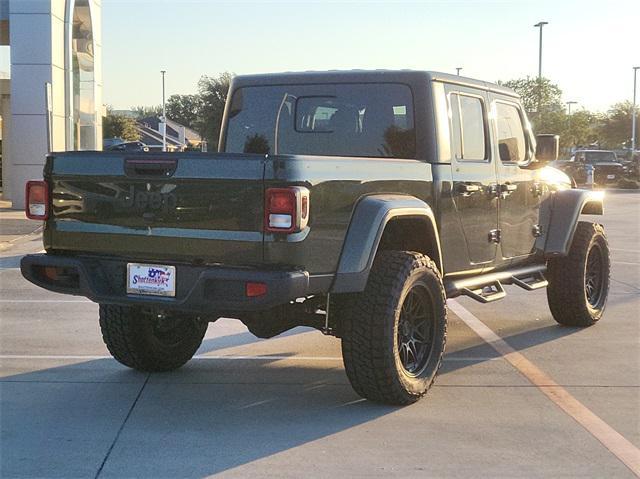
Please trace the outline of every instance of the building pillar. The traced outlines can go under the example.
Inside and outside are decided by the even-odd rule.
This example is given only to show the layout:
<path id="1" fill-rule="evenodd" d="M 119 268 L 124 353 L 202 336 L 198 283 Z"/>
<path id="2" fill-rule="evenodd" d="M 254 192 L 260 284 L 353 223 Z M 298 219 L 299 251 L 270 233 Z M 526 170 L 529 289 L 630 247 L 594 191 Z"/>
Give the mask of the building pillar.
<path id="1" fill-rule="evenodd" d="M 24 208 L 24 197 L 22 193 L 26 180 L 41 178 L 47 150 L 47 117 L 45 96 L 45 83 L 52 83 L 52 103 L 53 111 L 52 126 L 53 147 L 64 149 L 65 127 L 64 123 L 65 109 L 64 94 L 65 76 L 64 53 L 64 22 L 65 0 L 10 0 L 9 8 L 11 62 L 11 133 L 8 139 L 10 153 L 8 174 L 6 178 L 5 197 L 12 200 L 14 208 Z"/>
<path id="2" fill-rule="evenodd" d="M 3 190 L 3 199 L 7 199 L 6 193 L 7 187 L 9 184 L 9 180 L 11 168 L 10 155 L 10 148 L 9 139 L 11 135 L 10 131 L 11 129 L 11 104 L 9 95 L 0 95 L 0 115 L 2 118 L 2 178 Z"/>
<path id="3" fill-rule="evenodd" d="M 8 1 L 9 39 L 11 62 L 10 96 L 11 106 L 11 133 L 2 142 L 8 144 L 9 156 L 2 168 L 7 170 L 3 176 L 4 198 L 12 200 L 14 208 L 22 208 L 24 204 L 24 183 L 30 179 L 42 178 L 42 172 L 48 150 L 47 124 L 50 118 L 47 110 L 45 84 L 51 83 L 51 121 L 52 151 L 73 150 L 77 143 L 71 141 L 70 129 L 74 127 L 73 121 L 74 99 L 74 57 L 73 40 L 83 40 L 73 37 L 74 14 L 86 14 L 89 7 L 88 35 L 83 45 L 85 55 L 93 53 L 93 91 L 92 103 L 95 113 L 89 121 L 95 126 L 88 135 L 85 147 L 101 149 L 102 139 L 101 4 L 100 0 L 0 0 L 5 6 Z M 3 18 L 7 16 L 4 7 Z"/>

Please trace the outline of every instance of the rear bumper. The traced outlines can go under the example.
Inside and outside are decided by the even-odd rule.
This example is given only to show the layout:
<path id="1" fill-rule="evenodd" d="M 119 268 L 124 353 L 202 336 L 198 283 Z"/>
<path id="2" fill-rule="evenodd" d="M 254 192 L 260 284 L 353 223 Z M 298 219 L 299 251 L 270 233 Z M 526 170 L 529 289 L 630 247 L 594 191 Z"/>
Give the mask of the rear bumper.
<path id="1" fill-rule="evenodd" d="M 275 271 L 176 264 L 176 296 L 173 298 L 126 294 L 126 260 L 114 260 L 90 257 L 69 257 L 44 254 L 26 255 L 21 261 L 21 273 L 27 280 L 50 291 L 67 294 L 84 296 L 98 303 L 145 306 L 194 312 L 203 314 L 239 311 L 260 311 L 286 303 L 309 294 L 309 274 L 305 271 Z M 245 282 L 260 282 L 268 285 L 266 294 L 256 297 L 245 297 Z M 53 280 L 44 268 L 54 268 L 63 274 Z"/>

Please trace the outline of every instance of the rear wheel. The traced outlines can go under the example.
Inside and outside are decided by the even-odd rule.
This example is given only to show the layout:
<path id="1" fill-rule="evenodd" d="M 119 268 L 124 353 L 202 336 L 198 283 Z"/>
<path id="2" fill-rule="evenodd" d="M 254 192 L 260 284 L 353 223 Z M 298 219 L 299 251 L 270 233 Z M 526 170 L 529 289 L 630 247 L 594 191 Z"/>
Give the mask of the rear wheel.
<path id="1" fill-rule="evenodd" d="M 602 317 L 608 296 L 610 279 L 610 262 L 608 245 L 602 225 L 579 221 L 568 256 L 549 260 L 547 270 L 547 277 L 549 284 L 547 291 L 548 302 L 552 315 L 557 322 L 564 325 L 585 327 L 593 325 Z"/>
<path id="2" fill-rule="evenodd" d="M 408 404 L 416 401 L 427 392 L 435 379 L 444 351 L 446 336 L 446 303 L 444 289 L 440 275 L 433 261 L 420 253 L 400 251 L 383 251 L 378 254 L 372 269 L 364 292 L 340 299 L 338 310 L 344 363 L 349 380 L 358 394 L 373 401 L 398 405 Z"/>
<path id="3" fill-rule="evenodd" d="M 100 323 L 103 339 L 113 357 L 126 366 L 142 371 L 157 372 L 177 369 L 191 359 L 202 342 L 208 323 L 194 316 L 171 314 L 160 314 L 156 311 L 133 307 L 101 304 L 99 309 Z"/>

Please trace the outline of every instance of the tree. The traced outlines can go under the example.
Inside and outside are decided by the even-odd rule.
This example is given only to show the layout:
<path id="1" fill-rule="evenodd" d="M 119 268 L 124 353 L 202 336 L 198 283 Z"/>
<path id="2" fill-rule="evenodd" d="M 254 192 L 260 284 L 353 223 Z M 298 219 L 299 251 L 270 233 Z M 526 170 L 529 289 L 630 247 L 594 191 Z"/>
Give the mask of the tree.
<path id="1" fill-rule="evenodd" d="M 245 153 L 270 154 L 270 148 L 268 139 L 264 135 L 256 133 L 247 138 L 244 145 L 243 152 Z"/>
<path id="2" fill-rule="evenodd" d="M 198 83 L 198 92 L 194 94 L 182 95 L 177 94 L 169 97 L 166 106 L 166 113 L 168 118 L 195 130 L 209 143 L 211 149 L 216 149 L 220 132 L 225 103 L 233 74 L 226 72 L 216 77 L 202 76 Z M 149 116 L 161 116 L 162 106 L 138 106 L 130 108 L 138 118 Z"/>
<path id="3" fill-rule="evenodd" d="M 136 118 L 141 119 L 139 118 L 154 117 L 158 117 L 162 115 L 162 105 L 157 105 L 155 106 L 134 106 L 130 108 L 134 114 Z"/>
<path id="4" fill-rule="evenodd" d="M 563 110 L 562 95 L 562 91 L 557 84 L 553 84 L 548 78 L 541 78 L 539 81 L 537 78 L 525 77 L 527 78 L 516 79 L 497 83 L 514 90 L 520 95 L 523 105 L 528 114 L 542 112 Z"/>
<path id="5" fill-rule="evenodd" d="M 597 126 L 601 120 L 598 115 L 584 109 L 574 112 L 571 116 L 567 115 L 562 98 L 562 91 L 558 85 L 552 83 L 549 79 L 543 78 L 539 81 L 535 78 L 528 77 L 498 83 L 504 86 L 514 89 L 520 96 L 524 107 L 532 123 L 535 133 L 551 133 L 560 135 L 560 144 L 562 148 L 568 148 L 579 145 L 587 145 L 597 141 L 598 137 Z"/>
<path id="6" fill-rule="evenodd" d="M 564 106 L 561 98 L 562 90 L 548 79 L 544 78 L 539 79 L 535 78 L 527 77 L 526 78 L 516 79 L 498 83 L 514 90 L 519 94 L 524 107 L 534 128 L 537 133 L 558 133 L 559 125 L 564 124 L 566 120 L 564 112 Z"/>
<path id="7" fill-rule="evenodd" d="M 217 147 L 225 104 L 230 84 L 234 74 L 226 72 L 221 74 L 216 78 L 205 76 L 201 77 L 198 83 L 198 94 L 202 102 L 200 120 L 202 122 L 199 131 L 202 136 L 206 138 L 213 149 Z"/>
<path id="8" fill-rule="evenodd" d="M 567 128 L 561 135 L 561 144 L 564 146 L 569 146 L 588 145 L 597 142 L 598 138 L 597 127 L 600 120 L 598 114 L 583 109 L 575 112 L 569 117 L 567 114 Z"/>
<path id="9" fill-rule="evenodd" d="M 630 147 L 633 104 L 628 101 L 613 104 L 602 119 L 598 129 L 599 138 L 602 146 L 609 148 L 617 148 L 624 145 Z M 636 138 L 640 138 L 640 122 L 636 122 Z"/>
<path id="10" fill-rule="evenodd" d="M 202 100 L 199 94 L 188 94 L 186 95 L 176 94 L 169 97 L 166 106 L 166 112 L 167 118 L 177 122 L 201 133 Z"/>
<path id="11" fill-rule="evenodd" d="M 135 119 L 122 115 L 113 113 L 111 109 L 107 109 L 107 114 L 103 121 L 103 138 L 120 138 L 126 141 L 136 141 L 140 139 L 140 134 L 137 128 Z"/>

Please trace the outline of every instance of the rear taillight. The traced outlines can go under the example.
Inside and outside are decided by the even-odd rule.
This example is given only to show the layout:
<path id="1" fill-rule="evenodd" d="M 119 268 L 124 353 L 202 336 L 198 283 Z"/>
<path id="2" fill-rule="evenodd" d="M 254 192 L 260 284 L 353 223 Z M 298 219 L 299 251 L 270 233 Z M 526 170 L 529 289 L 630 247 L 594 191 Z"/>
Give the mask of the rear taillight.
<path id="1" fill-rule="evenodd" d="M 252 282 L 245 282 L 245 295 L 248 297 L 257 297 L 262 296 L 266 294 L 268 290 L 266 283 Z"/>
<path id="2" fill-rule="evenodd" d="M 290 233 L 300 231 L 307 226 L 309 215 L 309 190 L 304 187 L 299 187 L 278 188 L 270 188 L 266 190 L 265 207 L 265 231 L 270 232 Z"/>
<path id="3" fill-rule="evenodd" d="M 44 181 L 28 181 L 26 185 L 26 192 L 25 211 L 27 218 L 37 220 L 45 220 L 48 218 L 49 210 L 49 191 L 48 184 Z"/>

